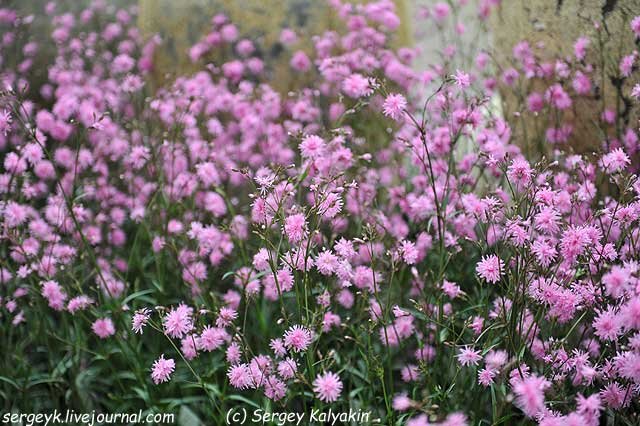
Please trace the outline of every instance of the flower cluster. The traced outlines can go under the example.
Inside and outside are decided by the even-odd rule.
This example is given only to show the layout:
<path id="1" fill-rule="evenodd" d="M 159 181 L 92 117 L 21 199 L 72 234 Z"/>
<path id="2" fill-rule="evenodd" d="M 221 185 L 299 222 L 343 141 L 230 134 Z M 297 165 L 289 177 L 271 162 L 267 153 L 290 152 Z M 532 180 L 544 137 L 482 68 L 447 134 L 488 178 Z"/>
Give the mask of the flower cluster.
<path id="1" fill-rule="evenodd" d="M 153 90 L 154 52 L 165 47 L 159 36 L 145 40 L 135 27 L 137 8 L 116 9 L 98 0 L 77 13 L 58 10 L 54 1 L 45 7 L 52 40 L 32 40 L 34 17 L 9 8 L 0 8 L 0 82 L 1 223 L 0 310 L 4 346 L 17 348 L 12 360 L 0 361 L 1 371 L 14 372 L 0 386 L 33 386 L 50 381 L 74 395 L 78 386 L 94 387 L 77 401 L 108 393 L 119 407 L 174 407 L 166 396 L 220 421 L 234 401 L 264 401 L 282 406 L 364 407 L 389 424 L 461 426 L 481 422 L 537 422 L 542 425 L 598 425 L 605 416 L 633 424 L 640 394 L 640 156 L 637 51 L 623 51 L 613 65 L 601 63 L 603 44 L 577 33 L 573 51 L 547 59 L 543 46 L 521 41 L 507 55 L 512 66 L 505 70 L 488 50 L 458 52 L 455 41 L 443 47 L 442 60 L 420 71 L 414 64 L 418 48 L 393 48 L 400 23 L 393 0 L 354 4 L 339 0 L 327 1 L 345 28 L 315 35 L 307 51 L 295 29 L 282 29 L 279 46 L 300 86 L 286 95 L 278 92 L 259 40 L 247 38 L 225 14 L 214 14 L 208 32 L 186 53 L 199 70 Z M 484 0 L 471 4 L 462 0 L 421 9 L 422 22 L 459 41 L 465 30 L 458 13 L 474 6 L 483 22 L 501 2 Z M 585 155 L 572 148 L 577 102 L 597 105 L 583 113 L 601 139 L 601 149 Z M 34 59 L 40 51 L 54 51 L 43 82 L 35 78 Z M 505 116 L 495 104 L 518 98 L 517 114 Z M 619 93 L 613 105 L 599 91 L 613 80 Z M 640 37 L 640 16 L 624 30 L 634 40 Z"/>

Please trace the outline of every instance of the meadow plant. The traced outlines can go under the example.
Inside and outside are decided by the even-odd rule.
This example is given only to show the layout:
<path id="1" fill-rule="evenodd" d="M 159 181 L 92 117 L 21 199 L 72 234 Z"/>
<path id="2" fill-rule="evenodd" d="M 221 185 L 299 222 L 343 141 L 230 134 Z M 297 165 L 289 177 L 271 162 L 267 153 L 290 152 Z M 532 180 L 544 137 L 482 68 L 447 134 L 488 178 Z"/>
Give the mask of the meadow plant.
<path id="1" fill-rule="evenodd" d="M 400 21 L 391 0 L 378 0 L 358 5 L 339 0 L 327 2 L 342 22 L 341 29 L 313 36 L 313 51 L 298 50 L 298 34 L 286 28 L 279 39 L 292 68 L 307 84 L 283 95 L 268 84 L 276 79 L 256 40 L 247 38 L 222 13 L 212 16 L 210 30 L 187 53 L 200 70 L 152 91 L 153 51 L 164 48 L 160 36 L 144 40 L 136 28 L 136 7 L 121 9 L 99 0 L 84 10 L 68 11 L 51 2 L 42 17 L 26 16 L 10 6 L 0 8 L 2 97 L 0 101 L 1 202 L 0 315 L 4 356 L 0 358 L 0 392 L 4 411 L 36 409 L 187 411 L 211 424 L 223 422 L 226 410 L 241 405 L 295 411 L 321 409 L 369 411 L 384 424 L 430 425 L 515 424 L 566 425 L 637 424 L 640 388 L 640 208 L 637 51 L 623 51 L 615 64 L 602 63 L 598 42 L 576 33 L 575 51 L 547 59 L 543 47 L 524 40 L 512 48 L 512 69 L 499 68 L 490 49 L 463 49 L 461 11 L 474 8 L 481 32 L 500 0 L 443 2 L 421 9 L 421 25 L 434 26 L 446 42 L 437 61 L 420 70 L 413 63 L 421 47 L 391 48 Z M 602 99 L 600 108 L 577 118 L 592 121 L 603 145 L 599 152 L 577 153 L 571 149 L 573 106 L 580 99 Z M 44 81 L 33 79 L 33 59 L 44 49 L 54 50 Z M 544 147 L 532 155 L 516 129 L 524 120 L 538 120 L 526 139 Z M 609 106 L 599 90 L 613 77 L 619 89 L 617 103 Z M 31 29 L 41 19 L 52 25 L 51 40 L 34 40 Z M 506 95 L 519 100 L 514 114 L 503 114 L 498 106 Z M 640 40 L 640 16 L 626 24 Z"/>

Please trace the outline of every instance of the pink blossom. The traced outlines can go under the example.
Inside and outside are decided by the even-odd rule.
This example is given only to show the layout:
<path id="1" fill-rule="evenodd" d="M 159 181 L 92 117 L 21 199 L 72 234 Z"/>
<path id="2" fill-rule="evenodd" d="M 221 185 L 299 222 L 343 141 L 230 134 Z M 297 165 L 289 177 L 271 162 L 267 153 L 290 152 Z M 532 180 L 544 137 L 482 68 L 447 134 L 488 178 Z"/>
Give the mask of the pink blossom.
<path id="1" fill-rule="evenodd" d="M 456 70 L 456 72 L 453 76 L 454 81 L 457 86 L 461 88 L 465 88 L 469 87 L 471 83 L 470 76 L 466 73 L 462 71 L 458 70 Z"/>
<path id="2" fill-rule="evenodd" d="M 385 99 L 383 106 L 383 114 L 387 116 L 396 121 L 400 121 L 405 109 L 407 108 L 407 102 L 405 98 L 400 94 L 389 94 Z"/>
<path id="3" fill-rule="evenodd" d="M 151 311 L 146 308 L 144 308 L 135 312 L 135 313 L 132 319 L 132 330 L 136 333 L 142 334 L 144 328 L 147 324 L 150 317 Z"/>
<path id="4" fill-rule="evenodd" d="M 347 95 L 353 98 L 358 98 L 368 96 L 372 93 L 372 83 L 369 79 L 358 73 L 354 73 L 349 76 L 343 81 L 342 88 L 343 92 Z"/>
<path id="5" fill-rule="evenodd" d="M 586 55 L 586 50 L 590 44 L 590 40 L 585 37 L 581 37 L 575 42 L 574 47 L 574 53 L 577 59 L 580 61 L 584 60 L 584 59 Z"/>
<path id="6" fill-rule="evenodd" d="M 640 38 L 640 16 L 635 16 L 631 21 L 630 26 L 635 35 L 636 38 Z"/>
<path id="7" fill-rule="evenodd" d="M 253 381 L 249 367 L 245 364 L 238 364 L 236 365 L 232 365 L 229 369 L 227 375 L 232 386 L 239 389 L 244 389 L 252 386 Z"/>
<path id="8" fill-rule="evenodd" d="M 290 63 L 291 67 L 298 71 L 305 72 L 310 70 L 311 66 L 311 62 L 307 55 L 302 51 L 298 51 L 293 54 Z"/>
<path id="9" fill-rule="evenodd" d="M 314 159 L 320 157 L 324 153 L 325 147 L 325 143 L 323 139 L 318 136 L 314 135 L 304 137 L 302 141 L 299 148 L 300 148 L 301 154 L 304 158 L 309 158 Z"/>
<path id="10" fill-rule="evenodd" d="M 313 389 L 317 398 L 324 402 L 333 402 L 337 400 L 342 390 L 343 385 L 338 375 L 332 372 L 326 372 L 328 373 L 318 375 L 313 383 Z"/>
<path id="11" fill-rule="evenodd" d="M 307 328 L 303 326 L 298 325 L 294 325 L 287 330 L 284 335 L 284 343 L 287 348 L 296 352 L 306 351 L 312 341 L 313 337 L 313 333 Z"/>
<path id="12" fill-rule="evenodd" d="M 284 230 L 289 240 L 293 243 L 297 243 L 303 240 L 307 234 L 307 223 L 304 214 L 298 213 L 287 217 L 285 221 Z"/>
<path id="13" fill-rule="evenodd" d="M 483 279 L 491 283 L 496 283 L 500 280 L 500 276 L 504 273 L 504 262 L 495 255 L 490 255 L 488 256 L 484 256 L 481 261 L 477 263 L 476 269 L 476 273 Z"/>
<path id="14" fill-rule="evenodd" d="M 111 318 L 107 318 L 97 319 L 92 325 L 92 329 L 95 334 L 102 339 L 104 339 L 110 336 L 115 334 L 115 327 Z"/>
<path id="15" fill-rule="evenodd" d="M 482 359 L 479 352 L 467 347 L 461 349 L 459 353 L 456 357 L 458 361 L 462 366 L 477 365 L 478 361 Z"/>
<path id="16" fill-rule="evenodd" d="M 151 375 L 153 381 L 156 385 L 162 383 L 169 381 L 171 375 L 175 369 L 175 362 L 172 358 L 166 359 L 164 357 L 164 353 L 153 363 Z"/>
<path id="17" fill-rule="evenodd" d="M 478 373 L 478 381 L 482 386 L 487 387 L 494 383 L 494 378 L 496 374 L 494 370 L 488 369 L 481 369 Z"/>
<path id="18" fill-rule="evenodd" d="M 181 338 L 193 329 L 193 318 L 192 320 L 193 309 L 183 304 L 182 304 L 168 312 L 163 319 L 163 323 L 164 329 L 168 336 L 176 338 Z"/>
<path id="19" fill-rule="evenodd" d="M 545 400 L 544 395 L 544 391 L 550 387 L 550 383 L 542 377 L 536 376 L 531 376 L 517 381 L 513 387 L 513 390 L 516 395 L 516 403 L 528 417 L 534 417 L 544 409 Z"/>

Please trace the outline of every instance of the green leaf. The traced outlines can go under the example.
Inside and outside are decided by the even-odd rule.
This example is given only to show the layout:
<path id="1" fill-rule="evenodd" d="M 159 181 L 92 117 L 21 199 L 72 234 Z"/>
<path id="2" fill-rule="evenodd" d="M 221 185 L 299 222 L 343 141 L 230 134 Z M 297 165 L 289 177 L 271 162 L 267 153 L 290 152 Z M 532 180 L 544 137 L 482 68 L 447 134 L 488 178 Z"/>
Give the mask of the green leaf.
<path id="1" fill-rule="evenodd" d="M 41 378 L 30 381 L 26 387 L 28 389 L 35 386 L 40 385 L 38 384 L 53 383 L 64 384 L 65 382 L 64 380 L 57 378 L 45 377 L 47 378 Z"/>
<path id="2" fill-rule="evenodd" d="M 147 391 L 138 387 L 133 387 L 133 391 L 144 401 L 149 405 L 150 405 L 150 401 L 149 396 Z"/>
<path id="3" fill-rule="evenodd" d="M 127 304 L 131 301 L 141 296 L 154 293 L 156 291 L 153 289 L 145 289 L 147 290 L 142 290 L 131 294 L 124 299 L 123 301 L 123 305 Z"/>
<path id="4" fill-rule="evenodd" d="M 13 380 L 4 376 L 0 376 L 0 381 L 3 381 L 15 387 L 15 389 L 20 390 L 20 386 Z"/>
<path id="5" fill-rule="evenodd" d="M 262 407 L 255 402 L 248 399 L 240 395 L 232 394 L 234 395 L 231 395 L 226 399 L 239 401 L 251 406 L 257 409 L 261 409 Z"/>
<path id="6" fill-rule="evenodd" d="M 180 410 L 178 416 L 178 421 L 177 423 L 181 426 L 202 426 L 203 424 L 197 415 L 186 405 L 181 405 Z"/>

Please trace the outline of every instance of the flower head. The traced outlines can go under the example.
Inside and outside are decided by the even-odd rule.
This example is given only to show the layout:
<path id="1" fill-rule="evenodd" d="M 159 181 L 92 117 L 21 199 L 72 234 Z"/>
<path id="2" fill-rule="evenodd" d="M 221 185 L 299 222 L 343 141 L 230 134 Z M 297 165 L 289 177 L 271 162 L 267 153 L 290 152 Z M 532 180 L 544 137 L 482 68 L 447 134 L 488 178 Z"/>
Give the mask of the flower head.
<path id="1" fill-rule="evenodd" d="M 483 257 L 481 261 L 477 264 L 476 269 L 477 274 L 482 278 L 487 281 L 491 283 L 497 283 L 500 279 L 501 274 L 503 273 L 504 265 L 503 261 L 495 255 L 491 255 Z"/>
<path id="2" fill-rule="evenodd" d="M 157 386 L 157 384 L 169 381 L 171 375 L 175 369 L 175 361 L 172 359 L 165 359 L 163 353 L 153 364 L 151 375 L 153 381 Z"/>
<path id="3" fill-rule="evenodd" d="M 148 308 L 144 308 L 135 312 L 132 321 L 132 330 L 136 333 L 143 334 L 143 329 L 146 325 L 150 317 L 151 312 Z"/>
<path id="4" fill-rule="evenodd" d="M 317 376 L 313 383 L 313 391 L 320 400 L 324 402 L 333 402 L 337 400 L 342 390 L 343 385 L 338 375 L 332 372 L 328 372 Z"/>
<path id="5" fill-rule="evenodd" d="M 6 110 L 2 110 L 1 112 L 0 110 L 0 131 L 3 135 L 7 135 L 7 134 L 11 129 L 12 118 L 10 113 Z"/>
<path id="6" fill-rule="evenodd" d="M 165 333 L 169 336 L 175 338 L 181 338 L 193 329 L 193 318 L 192 320 L 193 309 L 181 303 L 178 307 L 173 309 L 164 317 L 163 322 Z"/>
<path id="7" fill-rule="evenodd" d="M 479 351 L 474 350 L 471 348 L 466 347 L 462 348 L 457 356 L 458 361 L 462 366 L 477 365 L 482 358 Z"/>
<path id="8" fill-rule="evenodd" d="M 407 102 L 404 96 L 400 94 L 389 94 L 385 99 L 383 105 L 383 114 L 389 117 L 394 120 L 399 121 L 401 118 L 407 106 Z"/>
<path id="9" fill-rule="evenodd" d="M 465 72 L 460 70 L 456 70 L 456 72 L 453 76 L 453 79 L 456 85 L 461 88 L 466 88 L 470 86 L 471 82 L 469 74 L 465 73 Z"/>
<path id="10" fill-rule="evenodd" d="M 312 341 L 313 337 L 312 331 L 307 328 L 303 326 L 298 325 L 294 325 L 285 332 L 284 337 L 284 345 L 291 350 L 298 352 L 304 351 L 308 348 Z"/>
<path id="11" fill-rule="evenodd" d="M 307 233 L 307 223 L 304 214 L 300 213 L 286 217 L 285 221 L 284 230 L 290 242 L 295 243 L 302 241 L 305 237 Z"/>
<path id="12" fill-rule="evenodd" d="M 521 408 L 524 413 L 529 417 L 534 417 L 545 408 L 545 402 L 544 391 L 550 386 L 550 382 L 545 379 L 546 378 L 535 376 L 530 376 L 521 380 L 517 380 L 513 388 L 514 393 L 516 394 L 516 405 Z"/>
<path id="13" fill-rule="evenodd" d="M 92 326 L 92 329 L 95 334 L 102 339 L 104 339 L 110 336 L 115 334 L 115 328 L 113 323 L 110 318 L 103 318 L 95 321 Z"/>

